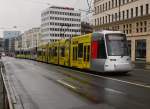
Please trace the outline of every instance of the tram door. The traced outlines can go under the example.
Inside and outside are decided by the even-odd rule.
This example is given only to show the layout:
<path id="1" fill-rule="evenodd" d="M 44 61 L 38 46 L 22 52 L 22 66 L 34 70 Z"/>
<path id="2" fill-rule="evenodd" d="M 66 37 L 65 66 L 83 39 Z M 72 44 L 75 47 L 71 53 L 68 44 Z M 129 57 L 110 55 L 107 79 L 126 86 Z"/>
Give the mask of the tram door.
<path id="1" fill-rule="evenodd" d="M 83 54 L 84 68 L 90 68 L 90 61 L 89 63 L 90 57 L 90 43 L 84 43 Z"/>

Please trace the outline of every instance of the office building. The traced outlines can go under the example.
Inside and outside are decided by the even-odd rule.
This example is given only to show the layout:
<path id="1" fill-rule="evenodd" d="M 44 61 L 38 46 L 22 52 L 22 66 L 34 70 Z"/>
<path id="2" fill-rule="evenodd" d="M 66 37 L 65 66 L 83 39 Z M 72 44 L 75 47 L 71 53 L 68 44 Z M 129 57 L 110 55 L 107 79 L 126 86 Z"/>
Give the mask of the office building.
<path id="1" fill-rule="evenodd" d="M 43 10 L 43 12 L 41 14 L 41 27 L 42 37 L 42 41 L 45 43 L 56 41 L 60 39 L 74 37 L 72 36 L 80 35 L 81 33 L 81 15 L 79 11 L 74 10 L 74 8 L 66 7 L 61 7 L 53 6 Z"/>

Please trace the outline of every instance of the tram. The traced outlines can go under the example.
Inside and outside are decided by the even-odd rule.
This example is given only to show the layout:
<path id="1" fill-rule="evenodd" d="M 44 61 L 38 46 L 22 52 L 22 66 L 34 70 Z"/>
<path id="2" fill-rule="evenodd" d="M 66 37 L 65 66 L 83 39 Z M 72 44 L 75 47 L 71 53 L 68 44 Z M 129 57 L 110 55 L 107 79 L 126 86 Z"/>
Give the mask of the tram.
<path id="1" fill-rule="evenodd" d="M 34 56 L 31 55 L 32 50 L 30 50 L 31 52 L 17 51 L 16 53 L 16 57 L 20 58 L 31 59 L 43 62 L 61 65 L 62 66 L 72 67 L 81 69 L 85 69 L 98 72 L 128 72 L 132 70 L 132 65 L 128 50 L 127 39 L 125 34 L 119 31 L 110 31 L 102 30 L 104 31 L 95 32 L 88 34 L 71 38 L 72 39 L 63 39 L 59 41 L 44 45 L 38 47 L 36 53 L 34 53 L 34 55 L 36 54 L 36 58 L 29 58 Z M 19 54 L 21 53 L 26 53 L 24 54 Z"/>

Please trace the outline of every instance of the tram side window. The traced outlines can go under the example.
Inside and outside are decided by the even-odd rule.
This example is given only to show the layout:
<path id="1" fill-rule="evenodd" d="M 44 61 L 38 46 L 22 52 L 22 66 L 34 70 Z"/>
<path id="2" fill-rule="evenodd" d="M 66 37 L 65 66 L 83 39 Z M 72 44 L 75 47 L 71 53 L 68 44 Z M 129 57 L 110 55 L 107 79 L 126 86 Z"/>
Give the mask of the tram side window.
<path id="1" fill-rule="evenodd" d="M 73 60 L 75 60 L 75 47 L 73 47 Z"/>
<path id="2" fill-rule="evenodd" d="M 89 61 L 90 48 L 89 44 L 88 46 L 84 46 L 84 61 Z"/>
<path id="3" fill-rule="evenodd" d="M 64 46 L 60 48 L 60 51 L 61 57 L 65 57 L 65 47 Z"/>
<path id="4" fill-rule="evenodd" d="M 41 51 L 38 51 L 38 55 L 41 55 Z"/>
<path id="5" fill-rule="evenodd" d="M 84 46 L 84 61 L 86 61 L 86 46 Z"/>
<path id="6" fill-rule="evenodd" d="M 77 47 L 73 47 L 73 60 L 77 60 Z"/>
<path id="7" fill-rule="evenodd" d="M 52 50 L 53 49 L 49 48 L 49 56 L 53 55 L 52 54 Z"/>
<path id="8" fill-rule="evenodd" d="M 57 56 L 57 47 L 55 47 L 54 52 L 54 56 Z"/>
<path id="9" fill-rule="evenodd" d="M 97 51 L 98 55 L 97 53 L 97 58 L 106 59 L 107 56 L 106 55 L 105 43 L 103 38 L 101 38 L 98 42 L 98 53 Z"/>
<path id="10" fill-rule="evenodd" d="M 90 53 L 90 46 L 88 44 L 87 49 L 87 61 L 89 61 Z"/>
<path id="11" fill-rule="evenodd" d="M 78 46 L 78 57 L 81 58 L 83 57 L 83 43 L 79 43 Z"/>

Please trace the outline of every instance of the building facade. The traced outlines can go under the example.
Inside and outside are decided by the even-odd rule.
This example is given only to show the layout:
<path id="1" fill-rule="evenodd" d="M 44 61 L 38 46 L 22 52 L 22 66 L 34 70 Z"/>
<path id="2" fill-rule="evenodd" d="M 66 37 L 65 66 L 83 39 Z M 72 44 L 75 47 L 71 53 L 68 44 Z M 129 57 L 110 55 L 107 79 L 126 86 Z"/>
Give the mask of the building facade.
<path id="1" fill-rule="evenodd" d="M 150 0 L 94 0 L 94 6 L 95 12 L 93 16 L 94 22 L 94 31 L 98 31 L 103 29 L 110 30 L 118 30 L 123 32 L 127 34 L 129 48 L 129 52 L 131 56 L 131 58 L 133 62 L 137 61 L 141 61 L 145 62 L 150 63 Z"/>
<path id="2" fill-rule="evenodd" d="M 41 30 L 38 26 L 37 28 L 33 28 L 26 31 L 22 34 L 22 49 L 25 49 L 23 50 L 34 48 L 39 46 L 41 42 Z"/>
<path id="3" fill-rule="evenodd" d="M 20 34 L 19 36 L 15 38 L 15 51 L 18 51 L 22 49 L 22 38 L 23 34 Z"/>
<path id="4" fill-rule="evenodd" d="M 72 37 L 76 35 L 80 35 L 81 33 L 81 16 L 80 12 L 74 10 L 74 8 L 64 7 L 59 7 L 53 6 L 44 10 L 41 14 L 41 27 L 42 37 L 42 41 L 45 43 L 56 41 L 63 38 L 68 38 Z"/>
<path id="5" fill-rule="evenodd" d="M 21 33 L 20 31 L 5 31 L 3 32 L 4 46 L 4 51 L 6 54 L 7 55 L 13 55 L 15 51 L 15 38 L 19 36 Z"/>
<path id="6" fill-rule="evenodd" d="M 4 50 L 4 42 L 3 38 L 0 38 L 0 52 L 3 52 Z"/>

